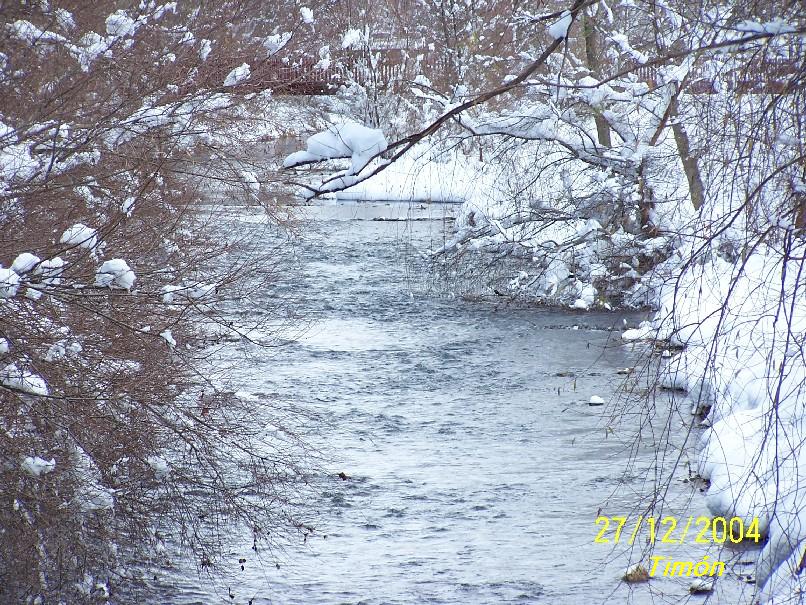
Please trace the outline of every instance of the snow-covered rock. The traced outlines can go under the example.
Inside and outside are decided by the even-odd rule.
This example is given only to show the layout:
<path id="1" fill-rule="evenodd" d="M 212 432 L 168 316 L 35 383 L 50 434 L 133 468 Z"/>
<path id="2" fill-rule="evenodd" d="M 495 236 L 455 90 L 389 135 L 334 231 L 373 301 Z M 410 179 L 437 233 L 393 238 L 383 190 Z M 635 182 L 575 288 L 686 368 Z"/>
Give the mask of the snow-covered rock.
<path id="1" fill-rule="evenodd" d="M 170 348 L 174 348 L 178 342 L 174 338 L 170 329 L 163 330 L 165 331 L 160 332 L 160 336 L 164 339 Z"/>

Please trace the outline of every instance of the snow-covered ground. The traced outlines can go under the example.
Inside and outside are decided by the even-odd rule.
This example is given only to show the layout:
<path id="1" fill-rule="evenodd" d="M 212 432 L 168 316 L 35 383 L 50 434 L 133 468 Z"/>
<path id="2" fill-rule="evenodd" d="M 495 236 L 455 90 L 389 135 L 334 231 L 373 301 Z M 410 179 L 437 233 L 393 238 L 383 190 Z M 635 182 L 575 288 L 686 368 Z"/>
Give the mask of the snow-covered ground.
<path id="1" fill-rule="evenodd" d="M 781 247 L 760 246 L 743 261 L 730 263 L 717 257 L 684 268 L 678 255 L 657 269 L 670 277 L 656 282 L 657 313 L 652 321 L 624 334 L 625 339 L 662 339 L 686 348 L 665 365 L 663 385 L 688 391 L 693 414 L 703 414 L 705 430 L 699 446 L 698 473 L 710 482 L 706 505 L 715 517 L 742 518 L 746 526 L 758 518 L 760 530 L 769 536 L 756 565 L 756 579 L 762 603 L 801 603 L 806 585 L 801 566 L 806 552 L 806 362 L 806 299 L 803 279 L 805 244 L 787 239 Z"/>

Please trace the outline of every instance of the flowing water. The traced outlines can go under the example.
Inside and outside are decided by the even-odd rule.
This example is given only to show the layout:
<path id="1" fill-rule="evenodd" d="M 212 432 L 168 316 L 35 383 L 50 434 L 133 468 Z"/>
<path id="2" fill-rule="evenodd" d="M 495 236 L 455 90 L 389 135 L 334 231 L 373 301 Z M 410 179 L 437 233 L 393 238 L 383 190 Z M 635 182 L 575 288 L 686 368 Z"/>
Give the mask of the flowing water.
<path id="1" fill-rule="evenodd" d="M 630 447 L 637 427 L 608 421 L 613 402 L 639 405 L 618 390 L 625 377 L 618 371 L 634 364 L 638 353 L 619 341 L 624 319 L 634 324 L 641 317 L 598 312 L 584 314 L 444 296 L 425 276 L 417 252 L 440 245 L 454 206 L 334 202 L 309 207 L 305 238 L 298 253 L 302 272 L 285 285 L 296 297 L 301 312 L 315 321 L 308 332 L 285 346 L 257 355 L 238 377 L 241 393 L 279 397 L 319 413 L 324 428 L 312 444 L 325 450 L 333 477 L 318 490 L 316 534 L 259 564 L 247 544 L 232 549 L 232 560 L 247 559 L 242 572 L 237 565 L 219 588 L 188 570 L 168 571 L 161 579 L 165 603 L 184 605 L 213 603 L 294 604 L 454 604 L 543 603 L 560 604 L 677 602 L 688 594 L 689 579 L 655 578 L 651 583 L 631 586 L 618 581 L 629 561 L 630 547 L 595 543 L 597 514 L 636 516 L 654 487 L 654 445 L 651 434 L 637 450 Z M 703 514 L 703 500 L 677 476 L 669 492 L 667 513 Z M 741 584 L 735 582 L 710 602 L 739 603 Z M 684 558 L 698 560 L 705 547 L 684 543 Z M 589 406 L 592 395 L 601 396 L 609 405 Z M 669 398 L 655 400 L 661 419 Z"/>

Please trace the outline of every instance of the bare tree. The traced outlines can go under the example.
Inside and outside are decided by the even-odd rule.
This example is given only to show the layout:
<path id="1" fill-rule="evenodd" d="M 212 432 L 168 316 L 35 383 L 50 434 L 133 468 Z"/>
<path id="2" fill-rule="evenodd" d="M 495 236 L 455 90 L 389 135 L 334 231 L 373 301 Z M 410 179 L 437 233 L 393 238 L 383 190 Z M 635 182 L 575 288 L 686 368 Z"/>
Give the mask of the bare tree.
<path id="1" fill-rule="evenodd" d="M 257 543 L 279 543 L 284 535 L 309 532 L 291 504 L 311 462 L 294 428 L 295 411 L 272 412 L 270 402 L 245 402 L 227 390 L 216 344 L 238 338 L 269 345 L 279 323 L 282 299 L 259 320 L 243 320 L 228 312 L 232 301 L 246 301 L 272 287 L 283 255 L 259 250 L 220 203 L 243 204 L 265 212 L 279 229 L 289 226 L 258 166 L 248 160 L 235 126 L 251 115 L 238 85 L 249 79 L 249 64 L 214 76 L 215 66 L 266 53 L 260 42 L 227 33 L 250 30 L 260 4 L 235 1 L 191 6 L 172 3 L 3 3 L 0 33 L 0 263 L 0 479 L 6 504 L 0 513 L 0 597 L 3 602 L 95 602 L 112 594 L 119 603 L 133 598 L 126 588 L 157 554 L 156 546 L 165 536 L 189 549 L 205 567 L 219 560 L 228 524 L 245 524 Z M 273 438 L 263 428 L 272 421 L 283 439 Z"/>

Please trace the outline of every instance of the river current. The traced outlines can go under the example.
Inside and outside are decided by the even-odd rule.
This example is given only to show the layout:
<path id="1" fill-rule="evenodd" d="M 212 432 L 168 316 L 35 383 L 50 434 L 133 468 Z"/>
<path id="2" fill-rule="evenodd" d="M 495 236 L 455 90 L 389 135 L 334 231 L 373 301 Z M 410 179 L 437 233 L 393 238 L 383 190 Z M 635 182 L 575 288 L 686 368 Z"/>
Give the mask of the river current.
<path id="1" fill-rule="evenodd" d="M 322 423 L 313 445 L 323 451 L 332 480 L 316 491 L 317 531 L 310 537 L 258 561 L 248 542 L 232 546 L 231 565 L 224 580 L 214 581 L 185 568 L 166 570 L 159 578 L 164 604 L 193 605 L 213 603 L 365 605 L 544 603 L 578 605 L 601 603 L 674 603 L 687 599 L 690 578 L 655 578 L 649 583 L 630 585 L 619 580 L 638 552 L 628 546 L 595 543 L 597 515 L 638 516 L 663 478 L 657 469 L 654 441 L 638 394 L 623 393 L 624 369 L 635 365 L 640 353 L 620 341 L 621 331 L 642 317 L 605 312 L 577 313 L 495 301 L 449 296 L 424 269 L 421 252 L 440 246 L 456 206 L 324 201 L 306 208 L 305 236 L 298 249 L 299 271 L 284 286 L 292 294 L 299 314 L 312 321 L 310 329 L 283 346 L 256 353 L 234 376 L 240 393 L 258 398 L 268 393 L 315 412 Z M 664 515 L 705 515 L 704 500 L 688 484 L 682 464 L 671 482 Z M 709 602 L 746 603 L 749 588 L 737 581 L 726 581 Z M 707 551 L 700 545 L 682 543 L 673 556 L 697 561 Z M 653 400 L 659 422 L 689 423 L 691 418 L 665 418 L 668 394 Z M 237 219 L 246 230 L 259 219 L 245 212 Z M 616 407 L 628 411 L 618 424 L 610 416 Z M 645 425 L 641 445 L 632 445 L 641 422 Z M 591 396 L 601 397 L 606 405 L 590 406 Z"/>

